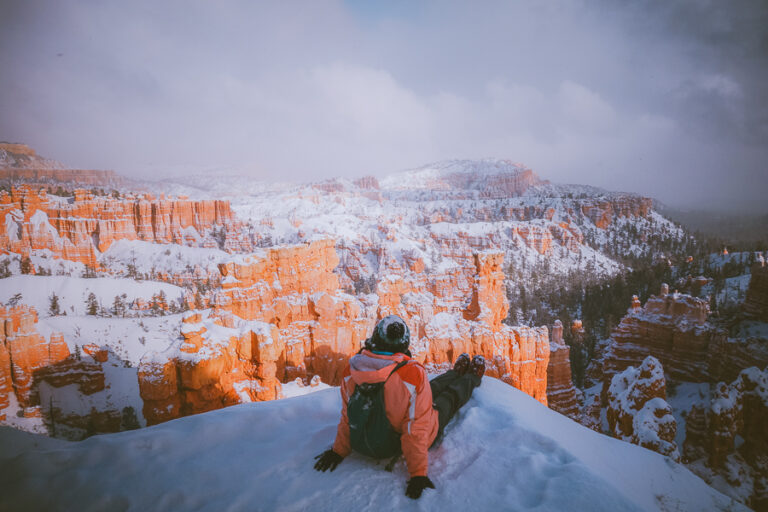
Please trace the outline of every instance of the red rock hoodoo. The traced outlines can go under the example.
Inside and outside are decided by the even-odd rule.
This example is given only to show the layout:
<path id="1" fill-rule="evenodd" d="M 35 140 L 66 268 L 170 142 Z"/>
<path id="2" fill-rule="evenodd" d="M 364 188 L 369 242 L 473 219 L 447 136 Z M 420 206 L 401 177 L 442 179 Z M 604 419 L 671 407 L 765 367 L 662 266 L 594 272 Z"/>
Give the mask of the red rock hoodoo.
<path id="1" fill-rule="evenodd" d="M 577 392 L 572 382 L 571 366 L 569 357 L 570 349 L 563 339 L 563 325 L 558 319 L 551 331 L 550 342 L 550 357 L 547 369 L 547 399 L 550 408 L 574 419 L 578 419 L 580 413 Z"/>
<path id="2" fill-rule="evenodd" d="M 36 311 L 28 306 L 21 305 L 8 308 L 0 307 L 0 323 L 3 327 L 0 337 L 0 410 L 8 406 L 10 393 L 14 394 L 20 407 L 24 408 L 40 405 L 35 386 L 36 373 L 44 368 L 65 360 L 70 355 L 68 347 L 60 334 L 52 334 L 49 340 L 37 332 L 36 325 L 38 319 Z"/>
<path id="3" fill-rule="evenodd" d="M 611 434 L 618 438 L 628 441 L 669 456 L 676 460 L 680 459 L 675 439 L 677 428 L 676 421 L 672 414 L 672 409 L 666 401 L 666 385 L 662 366 L 656 358 L 648 356 L 638 368 L 630 367 L 613 376 L 607 395 L 608 401 L 607 418 Z"/>

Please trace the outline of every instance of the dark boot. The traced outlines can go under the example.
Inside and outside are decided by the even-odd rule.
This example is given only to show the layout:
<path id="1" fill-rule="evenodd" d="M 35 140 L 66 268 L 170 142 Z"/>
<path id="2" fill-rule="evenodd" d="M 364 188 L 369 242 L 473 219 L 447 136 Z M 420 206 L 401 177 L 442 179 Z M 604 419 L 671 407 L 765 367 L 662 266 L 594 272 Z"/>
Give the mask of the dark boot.
<path id="1" fill-rule="evenodd" d="M 458 356 L 454 364 L 453 370 L 460 375 L 464 375 L 469 371 L 470 367 L 470 357 L 468 353 L 463 353 Z"/>
<path id="2" fill-rule="evenodd" d="M 484 375 L 485 369 L 485 358 L 481 355 L 475 355 L 472 359 L 469 368 L 469 372 L 475 375 L 480 378 Z"/>

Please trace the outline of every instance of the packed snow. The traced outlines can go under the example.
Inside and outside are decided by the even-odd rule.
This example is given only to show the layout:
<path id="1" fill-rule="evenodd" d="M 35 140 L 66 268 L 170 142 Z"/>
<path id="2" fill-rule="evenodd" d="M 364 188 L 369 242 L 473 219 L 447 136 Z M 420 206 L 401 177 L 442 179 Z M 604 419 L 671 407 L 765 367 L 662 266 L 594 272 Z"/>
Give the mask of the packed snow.
<path id="1" fill-rule="evenodd" d="M 438 489 L 428 489 L 417 502 L 404 496 L 407 471 L 402 459 L 390 474 L 381 463 L 353 454 L 331 473 L 313 471 L 314 456 L 332 445 L 340 410 L 339 389 L 328 389 L 286 400 L 245 404 L 181 419 L 145 429 L 92 437 L 75 444 L 0 427 L 0 479 L 4 484 L 0 508 L 7 510 L 194 510 L 198 511 L 307 510 L 584 510 L 596 511 L 685 510 L 748 510 L 714 490 L 681 465 L 654 452 L 595 433 L 546 408 L 523 393 L 492 378 L 485 378 L 483 384 L 451 423 L 441 444 L 430 452 L 430 476 Z"/>

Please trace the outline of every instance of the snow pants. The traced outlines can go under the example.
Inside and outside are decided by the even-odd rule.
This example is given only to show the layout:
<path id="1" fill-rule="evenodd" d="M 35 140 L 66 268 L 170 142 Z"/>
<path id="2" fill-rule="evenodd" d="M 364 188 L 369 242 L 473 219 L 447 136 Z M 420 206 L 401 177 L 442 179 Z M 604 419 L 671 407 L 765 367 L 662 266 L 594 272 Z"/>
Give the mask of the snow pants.
<path id="1" fill-rule="evenodd" d="M 481 381 L 480 377 L 472 373 L 460 375 L 452 369 L 436 377 L 430 381 L 430 385 L 433 398 L 433 408 L 438 411 L 438 415 L 439 429 L 437 439 L 441 439 L 445 427 L 462 406 L 469 400 L 475 387 L 479 386 Z"/>

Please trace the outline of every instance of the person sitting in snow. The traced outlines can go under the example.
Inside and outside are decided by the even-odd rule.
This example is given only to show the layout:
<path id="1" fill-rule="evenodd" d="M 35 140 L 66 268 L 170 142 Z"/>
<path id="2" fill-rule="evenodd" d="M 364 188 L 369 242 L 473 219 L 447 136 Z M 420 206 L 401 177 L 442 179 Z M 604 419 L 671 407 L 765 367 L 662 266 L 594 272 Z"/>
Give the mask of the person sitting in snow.
<path id="1" fill-rule="evenodd" d="M 470 398 L 475 387 L 479 386 L 485 370 L 484 357 L 477 355 L 471 359 L 467 353 L 460 354 L 452 369 L 428 382 L 424 367 L 412 358 L 409 349 L 410 338 L 408 326 L 399 316 L 390 315 L 378 322 L 371 337 L 365 343 L 365 348 L 351 358 L 343 374 L 343 381 L 341 387 L 342 409 L 336 437 L 333 447 L 317 456 L 314 468 L 319 471 L 334 470 L 351 451 L 348 403 L 358 385 L 383 382 L 383 394 L 386 416 L 399 439 L 410 477 L 407 483 L 406 496 L 415 499 L 419 498 L 425 488 L 436 488 L 428 476 L 428 449 L 442 434 L 449 421 Z"/>

